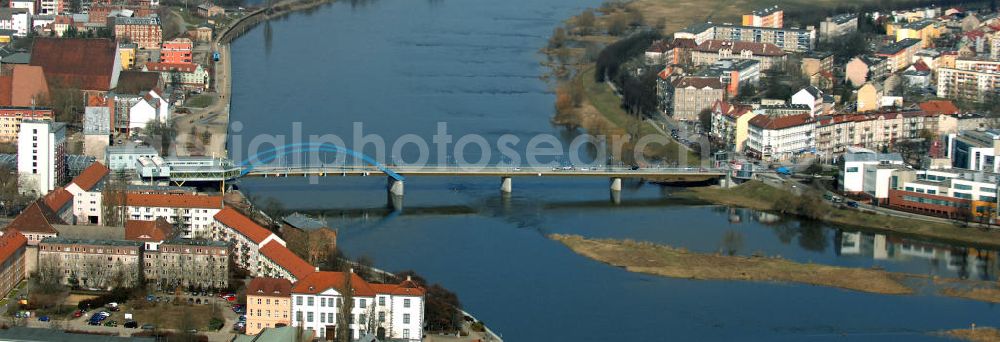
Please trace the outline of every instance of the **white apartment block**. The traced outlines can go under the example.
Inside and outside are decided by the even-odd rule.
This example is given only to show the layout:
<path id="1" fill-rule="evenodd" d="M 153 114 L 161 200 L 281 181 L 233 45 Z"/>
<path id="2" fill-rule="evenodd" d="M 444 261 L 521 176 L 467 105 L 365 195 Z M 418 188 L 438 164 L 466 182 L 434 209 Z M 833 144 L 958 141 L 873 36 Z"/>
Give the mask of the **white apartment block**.
<path id="1" fill-rule="evenodd" d="M 44 15 L 57 15 L 65 13 L 65 2 L 62 0 L 40 0 L 39 14 Z"/>
<path id="2" fill-rule="evenodd" d="M 103 221 L 102 219 L 102 192 L 104 183 L 110 172 L 108 168 L 99 162 L 95 162 L 85 170 L 64 188 L 73 195 L 73 215 L 77 224 L 86 224 L 101 225 Z"/>
<path id="3" fill-rule="evenodd" d="M 33 193 L 37 196 L 42 196 L 62 184 L 66 174 L 66 127 L 64 123 L 30 120 L 22 121 L 18 137 L 18 162 L 17 166 L 20 179 L 20 193 Z"/>
<path id="4" fill-rule="evenodd" d="M 275 274 L 276 271 L 265 271 L 272 269 L 273 264 L 262 265 L 261 249 L 273 241 L 285 247 L 285 242 L 267 229 L 257 224 L 250 219 L 234 209 L 226 207 L 212 217 L 211 240 L 229 242 L 233 251 L 231 257 L 237 266 L 255 276 L 262 277 L 278 277 L 291 280 L 284 274 Z"/>
<path id="5" fill-rule="evenodd" d="M 777 117 L 773 117 L 761 115 L 755 117 L 749 121 L 749 128 L 747 146 L 751 153 L 758 155 L 761 159 L 771 161 L 787 159 L 798 153 L 813 149 L 815 145 L 813 133 L 816 126 L 809 113 Z"/>
<path id="6" fill-rule="evenodd" d="M 352 272 L 315 272 L 292 286 L 292 326 L 302 327 L 315 333 L 319 339 L 326 339 L 337 331 L 337 325 L 342 323 L 343 319 L 338 318 L 344 299 L 341 293 L 346 286 L 345 275 L 350 276 L 353 290 L 353 304 L 351 308 L 351 317 L 347 318 L 349 326 L 350 339 L 353 340 L 370 333 L 384 340 L 421 341 L 423 336 L 424 304 L 424 290 L 408 279 L 399 284 L 370 284 Z"/>
<path id="7" fill-rule="evenodd" d="M 903 165 L 904 163 L 900 154 L 896 153 L 883 154 L 871 152 L 862 152 L 858 153 L 848 153 L 843 156 L 844 164 L 841 174 L 841 178 L 839 182 L 842 187 L 842 191 L 848 193 L 858 193 L 864 191 L 866 166 L 871 165 Z"/>
<path id="8" fill-rule="evenodd" d="M 1000 97 L 1000 60 L 994 60 L 958 58 L 954 68 L 937 68 L 937 96 L 947 98 L 972 101 L 987 102 Z"/>
<path id="9" fill-rule="evenodd" d="M 0 8 L 0 29 L 12 30 L 15 31 L 14 36 L 23 37 L 28 35 L 32 28 L 32 18 L 29 9 L 21 8 Z"/>
<path id="10" fill-rule="evenodd" d="M 215 196 L 188 194 L 129 192 L 126 197 L 127 210 L 128 218 L 134 220 L 152 221 L 158 218 L 163 218 L 172 224 L 179 226 L 180 230 L 179 236 L 186 238 L 210 237 L 212 235 L 213 217 L 223 209 L 223 200 L 221 196 Z"/>

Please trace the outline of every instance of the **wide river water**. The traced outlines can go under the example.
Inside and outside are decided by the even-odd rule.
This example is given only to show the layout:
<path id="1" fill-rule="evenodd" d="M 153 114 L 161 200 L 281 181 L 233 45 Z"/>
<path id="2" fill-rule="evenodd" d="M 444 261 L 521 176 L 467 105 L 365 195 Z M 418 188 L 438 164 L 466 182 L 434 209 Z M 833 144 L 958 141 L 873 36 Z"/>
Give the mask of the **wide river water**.
<path id="1" fill-rule="evenodd" d="M 860 232 L 744 210 L 688 202 L 672 197 L 673 189 L 627 181 L 619 205 L 610 202 L 607 179 L 515 178 L 513 196 L 501 197 L 497 178 L 408 178 L 402 212 L 387 209 L 384 176 L 310 180 L 294 178 L 246 179 L 238 185 L 251 195 L 279 200 L 286 208 L 325 216 L 340 233 L 338 246 L 351 256 L 370 255 L 380 268 L 395 271 L 411 269 L 457 292 L 464 306 L 509 341 L 729 340 L 912 340 L 935 339 L 926 332 L 977 325 L 1000 325 L 1000 309 L 990 304 L 933 295 L 885 296 L 807 285 L 673 279 L 631 273 L 580 256 L 544 236 L 553 232 L 650 241 L 706 252 L 732 250 L 739 254 L 777 255 L 798 261 L 975 279 L 997 280 L 997 251 Z M 550 124 L 554 98 L 538 50 L 559 22 L 598 2 L 590 0 L 383 0 L 379 1 L 343 1 L 257 27 L 234 42 L 231 153 L 242 158 L 260 136 L 281 135 L 293 143 L 296 136 L 334 134 L 349 142 L 354 138 L 354 122 L 361 123 L 364 134 L 376 134 L 391 142 L 409 133 L 430 140 L 440 122 L 446 122 L 451 135 L 478 134 L 490 141 L 509 133 L 526 140 L 539 134 L 551 134 L 566 143 L 579 134 Z M 454 154 L 446 151 L 445 162 L 451 162 Z"/>

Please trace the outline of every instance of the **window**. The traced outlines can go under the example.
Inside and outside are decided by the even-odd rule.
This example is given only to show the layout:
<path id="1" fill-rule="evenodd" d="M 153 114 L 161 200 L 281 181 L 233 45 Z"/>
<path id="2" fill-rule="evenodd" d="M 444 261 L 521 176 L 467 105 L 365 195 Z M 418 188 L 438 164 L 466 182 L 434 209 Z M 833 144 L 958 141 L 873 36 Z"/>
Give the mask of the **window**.
<path id="1" fill-rule="evenodd" d="M 257 299 L 257 304 L 260 305 L 261 305 L 262 301 L 262 299 L 260 298 Z"/>
<path id="2" fill-rule="evenodd" d="M 321 313 L 320 314 L 320 323 L 326 323 L 326 315 L 325 315 Z"/>
<path id="3" fill-rule="evenodd" d="M 404 308 L 410 308 L 410 299 L 404 299 L 404 303 L 403 303 Z"/>
<path id="4" fill-rule="evenodd" d="M 409 329 L 403 329 L 402 334 L 402 338 L 407 339 L 408 339 L 410 334 L 409 333 Z"/>
<path id="5" fill-rule="evenodd" d="M 367 319 L 367 318 L 366 314 L 359 314 L 359 323 L 363 323 L 362 324 L 366 323 Z"/>
<path id="6" fill-rule="evenodd" d="M 309 296 L 307 302 L 308 304 L 306 305 L 310 306 L 314 306 L 314 297 Z"/>
<path id="7" fill-rule="evenodd" d="M 972 186 L 971 185 L 959 184 L 954 184 L 954 188 L 960 190 L 972 190 Z"/>
<path id="8" fill-rule="evenodd" d="M 990 196 L 981 195 L 979 199 L 982 201 L 995 202 L 997 201 L 996 197 Z"/>
<path id="9" fill-rule="evenodd" d="M 326 298 L 320 298 L 320 305 L 321 307 L 325 307 L 326 305 Z"/>
<path id="10" fill-rule="evenodd" d="M 296 321 L 301 322 L 303 317 L 302 312 L 300 311 L 296 311 Z"/>
<path id="11" fill-rule="evenodd" d="M 308 312 L 307 315 L 307 322 L 311 323 L 312 322 L 313 322 L 314 313 L 312 312 Z"/>
<path id="12" fill-rule="evenodd" d="M 410 313 L 409 315 L 408 313 L 403 315 L 403 323 L 405 324 L 409 324 L 410 322 Z"/>
<path id="13" fill-rule="evenodd" d="M 385 297 L 379 297 L 378 306 L 385 306 Z"/>
<path id="14" fill-rule="evenodd" d="M 858 172 L 858 167 L 848 167 L 845 171 L 850 173 L 853 172 Z"/>
<path id="15" fill-rule="evenodd" d="M 378 315 L 378 321 L 381 322 L 385 322 L 385 312 L 379 312 Z"/>
<path id="16" fill-rule="evenodd" d="M 360 308 L 366 308 L 366 299 L 360 299 Z"/>

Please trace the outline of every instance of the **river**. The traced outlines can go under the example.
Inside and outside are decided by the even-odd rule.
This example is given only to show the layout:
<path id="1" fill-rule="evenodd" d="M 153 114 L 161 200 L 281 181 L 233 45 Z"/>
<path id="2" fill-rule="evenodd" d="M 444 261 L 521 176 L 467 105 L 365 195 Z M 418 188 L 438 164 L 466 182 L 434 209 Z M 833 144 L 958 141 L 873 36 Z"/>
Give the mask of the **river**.
<path id="1" fill-rule="evenodd" d="M 631 273 L 587 259 L 544 237 L 550 233 L 646 240 L 707 252 L 729 250 L 742 255 L 758 253 L 809 262 L 975 279 L 997 279 L 996 251 L 845 230 L 827 225 L 678 200 L 673 189 L 627 181 L 620 205 L 610 202 L 607 180 L 515 178 L 512 196 L 500 196 L 497 178 L 408 178 L 403 211 L 386 210 L 385 178 L 374 177 L 240 180 L 241 189 L 256 196 L 277 198 L 287 208 L 324 216 L 340 231 L 339 246 L 351 256 L 370 255 L 380 268 L 395 271 L 412 269 L 458 293 L 465 307 L 510 341 L 725 340 L 837 340 L 934 339 L 925 332 L 976 325 L 1000 325 L 994 305 L 924 293 L 910 296 L 885 296 L 805 285 L 671 279 Z M 452 134 L 478 133 L 491 141 L 506 133 L 527 139 L 538 134 L 552 134 L 565 143 L 580 134 L 550 124 L 554 99 L 538 54 L 555 25 L 597 1 L 563 0 L 408 0 L 343 1 L 255 28 L 233 43 L 232 154 L 245 157 L 254 137 L 335 134 L 349 141 L 356 121 L 362 123 L 364 134 L 378 134 L 389 142 L 410 133 L 430 140 L 440 122 L 446 122 Z M 406 159 L 412 152 L 405 149 L 393 158 Z M 447 152 L 440 158 L 450 163 L 456 154 Z"/>

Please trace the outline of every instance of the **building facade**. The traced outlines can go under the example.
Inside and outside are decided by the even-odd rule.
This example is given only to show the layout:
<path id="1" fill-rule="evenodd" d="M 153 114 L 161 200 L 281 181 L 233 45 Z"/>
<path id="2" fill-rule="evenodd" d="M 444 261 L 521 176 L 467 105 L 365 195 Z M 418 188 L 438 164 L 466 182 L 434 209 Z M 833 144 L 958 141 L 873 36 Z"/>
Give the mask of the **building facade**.
<path id="1" fill-rule="evenodd" d="M 25 279 L 27 274 L 25 260 L 26 256 L 27 240 L 25 236 L 16 231 L 9 231 L 0 236 L 0 268 L 0 294 L 4 295 L 5 297 Z"/>
<path id="2" fill-rule="evenodd" d="M 53 237 L 44 239 L 38 246 L 38 272 L 58 274 L 64 284 L 84 288 L 108 290 L 118 287 L 131 287 L 138 284 L 141 273 L 140 261 L 142 253 L 142 246 L 140 242 L 117 240 L 87 240 Z"/>
<path id="3" fill-rule="evenodd" d="M 809 113 L 779 117 L 772 117 L 760 115 L 749 120 L 747 146 L 747 152 L 760 158 L 769 161 L 786 160 L 797 154 L 811 150 L 815 146 L 814 135 L 815 123 Z"/>
<path id="4" fill-rule="evenodd" d="M 126 196 L 127 215 L 129 219 L 135 220 L 152 221 L 161 218 L 174 225 L 179 229 L 180 236 L 184 238 L 207 238 L 212 236 L 212 229 L 213 217 L 223 209 L 223 200 L 221 196 L 200 195 L 183 193 L 178 194 L 162 192 L 129 192 Z"/>
<path id="5" fill-rule="evenodd" d="M 943 67 L 937 69 L 937 96 L 952 99 L 981 102 L 997 101 L 1000 97 L 1000 60 L 994 60 L 959 58 L 955 60 L 955 67 Z"/>
<path id="6" fill-rule="evenodd" d="M 160 62 L 172 64 L 181 63 L 192 63 L 193 42 L 188 38 L 175 38 L 175 39 L 163 42 L 160 51 Z"/>
<path id="7" fill-rule="evenodd" d="M 206 90 L 209 85 L 209 74 L 200 64 L 190 63 L 154 63 L 150 62 L 145 64 L 142 70 L 149 72 L 155 72 L 159 73 L 163 83 L 190 90 Z"/>
<path id="8" fill-rule="evenodd" d="M 709 40 L 700 44 L 691 51 L 691 59 L 693 64 L 697 66 L 714 64 L 721 60 L 728 59 L 749 59 L 759 61 L 759 70 L 782 70 L 788 54 L 773 44 L 737 41 Z"/>
<path id="9" fill-rule="evenodd" d="M 229 282 L 229 246 L 226 242 L 203 240 L 186 240 L 176 239 L 160 243 L 156 250 L 148 250 L 143 253 L 144 273 L 147 280 L 162 289 L 173 289 L 179 287 L 195 290 L 215 290 L 228 288 Z"/>
<path id="10" fill-rule="evenodd" d="M 767 8 L 756 10 L 748 14 L 742 15 L 742 25 L 745 26 L 772 28 L 783 28 L 783 10 L 776 5 Z"/>
<path id="11" fill-rule="evenodd" d="M 42 107 L 0 107 L 0 142 L 7 143 L 16 143 L 22 121 L 26 120 L 45 121 L 54 121 L 54 113 L 50 108 Z"/>
<path id="12" fill-rule="evenodd" d="M 858 31 L 858 14 L 846 13 L 825 18 L 826 19 L 819 24 L 819 39 L 822 41 L 829 41 Z"/>
<path id="13" fill-rule="evenodd" d="M 259 277 L 251 280 L 247 287 L 246 293 L 247 299 L 247 310 L 246 314 L 247 320 L 245 334 L 250 335 L 256 335 L 264 329 L 291 325 L 291 290 L 292 284 L 289 280 L 282 278 L 267 278 Z"/>
<path id="14" fill-rule="evenodd" d="M 718 78 L 704 77 L 684 77 L 675 82 L 673 88 L 672 115 L 674 119 L 685 121 L 697 121 L 700 113 L 705 110 L 709 110 L 715 102 L 725 98 L 725 88 Z"/>
<path id="15" fill-rule="evenodd" d="M 56 122 L 32 120 L 24 120 L 21 124 L 18 141 L 18 173 L 24 188 L 19 190 L 23 193 L 34 192 L 36 196 L 44 195 L 62 183 L 66 178 L 66 124 Z"/>
<path id="16" fill-rule="evenodd" d="M 113 31 L 115 36 L 118 41 L 128 41 L 136 44 L 141 49 L 158 49 L 162 41 L 162 31 L 159 18 L 154 16 L 149 17 L 115 17 L 113 23 Z"/>

